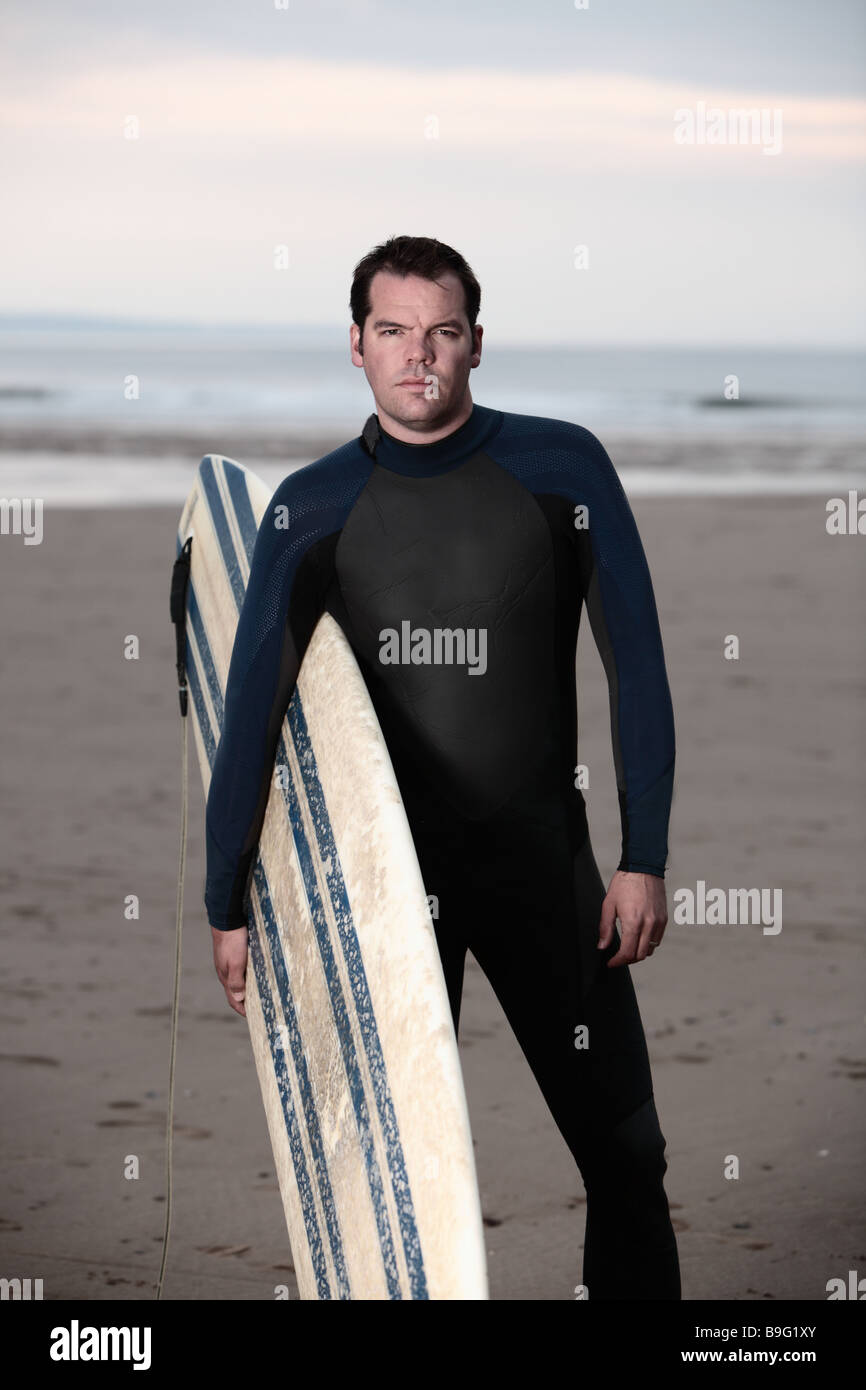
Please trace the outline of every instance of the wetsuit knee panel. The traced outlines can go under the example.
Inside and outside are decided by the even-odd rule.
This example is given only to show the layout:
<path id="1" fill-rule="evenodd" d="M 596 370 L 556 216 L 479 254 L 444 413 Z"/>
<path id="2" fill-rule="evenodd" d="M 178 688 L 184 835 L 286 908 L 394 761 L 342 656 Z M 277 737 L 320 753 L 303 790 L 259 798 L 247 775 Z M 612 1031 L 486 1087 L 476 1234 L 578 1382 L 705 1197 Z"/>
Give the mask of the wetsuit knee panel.
<path id="1" fill-rule="evenodd" d="M 666 1141 L 661 1129 L 654 1100 L 651 1095 L 643 1104 L 616 1125 L 599 1143 L 588 1172 L 584 1175 L 588 1185 L 595 1175 L 596 1181 L 627 1181 L 632 1185 L 642 1177 L 654 1184 L 660 1182 L 667 1170 L 665 1154 Z"/>

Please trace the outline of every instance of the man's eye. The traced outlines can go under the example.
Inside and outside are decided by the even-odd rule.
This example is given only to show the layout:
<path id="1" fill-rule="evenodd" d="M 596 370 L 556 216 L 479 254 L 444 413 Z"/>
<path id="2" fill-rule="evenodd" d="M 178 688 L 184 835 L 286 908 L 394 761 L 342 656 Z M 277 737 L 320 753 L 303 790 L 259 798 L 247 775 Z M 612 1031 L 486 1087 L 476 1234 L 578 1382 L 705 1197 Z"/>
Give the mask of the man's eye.
<path id="1" fill-rule="evenodd" d="M 391 328 L 382 330 L 382 335 L 385 336 L 402 331 L 398 328 Z M 453 330 L 443 328 L 435 331 L 451 336 L 457 336 L 456 332 Z"/>

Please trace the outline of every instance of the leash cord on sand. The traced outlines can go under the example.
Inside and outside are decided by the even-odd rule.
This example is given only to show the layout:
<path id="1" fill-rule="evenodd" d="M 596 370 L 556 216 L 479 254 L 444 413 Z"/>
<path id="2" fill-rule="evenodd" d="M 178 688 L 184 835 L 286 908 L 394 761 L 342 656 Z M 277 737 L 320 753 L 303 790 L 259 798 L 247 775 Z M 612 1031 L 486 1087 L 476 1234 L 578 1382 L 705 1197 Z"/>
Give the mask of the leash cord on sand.
<path id="1" fill-rule="evenodd" d="M 188 773 L 188 720 L 182 718 L 182 777 L 181 828 L 176 918 L 175 970 L 171 1025 L 168 1100 L 166 1124 L 166 1196 L 165 1221 L 161 1262 L 155 1298 L 161 1301 L 167 1258 L 172 1210 L 172 1141 L 176 1050 L 181 972 L 182 923 L 187 831 Z"/>

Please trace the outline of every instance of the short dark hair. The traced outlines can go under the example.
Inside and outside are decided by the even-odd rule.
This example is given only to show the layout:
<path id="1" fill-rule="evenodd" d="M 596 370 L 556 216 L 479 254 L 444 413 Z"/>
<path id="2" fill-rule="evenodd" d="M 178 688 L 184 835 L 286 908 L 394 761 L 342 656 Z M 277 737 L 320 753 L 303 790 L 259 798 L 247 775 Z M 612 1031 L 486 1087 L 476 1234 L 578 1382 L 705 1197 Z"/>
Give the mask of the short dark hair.
<path id="1" fill-rule="evenodd" d="M 370 299 L 370 285 L 376 273 L 386 271 L 402 276 L 415 275 L 434 282 L 445 272 L 453 272 L 460 280 L 464 289 L 465 307 L 470 329 L 474 330 L 480 306 L 480 285 L 471 268 L 461 254 L 448 245 L 435 239 L 426 237 L 396 236 L 375 247 L 360 260 L 354 270 L 349 302 L 353 321 L 358 325 L 362 336 L 365 321 L 371 310 Z"/>

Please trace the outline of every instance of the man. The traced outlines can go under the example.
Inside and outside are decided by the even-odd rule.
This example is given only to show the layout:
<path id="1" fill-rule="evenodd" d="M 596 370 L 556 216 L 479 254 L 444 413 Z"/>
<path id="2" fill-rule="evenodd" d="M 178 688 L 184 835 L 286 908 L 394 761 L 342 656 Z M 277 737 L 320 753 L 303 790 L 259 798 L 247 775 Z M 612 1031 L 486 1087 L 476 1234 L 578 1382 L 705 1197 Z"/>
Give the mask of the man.
<path id="1" fill-rule="evenodd" d="M 270 787 L 279 730 L 311 632 L 325 609 L 341 623 L 362 669 L 391 753 L 428 893 L 439 899 L 435 930 L 456 1029 L 467 948 L 488 976 L 584 1180 L 587 1210 L 583 1279 L 591 1299 L 680 1298 L 678 1257 L 663 1181 L 666 1165 L 644 1035 L 628 966 L 654 953 L 667 922 L 664 879 L 674 762 L 674 726 L 655 602 L 641 542 L 622 487 L 600 442 L 582 426 L 474 405 L 467 380 L 481 359 L 480 288 L 459 253 L 432 238 L 396 237 L 375 248 L 356 266 L 350 300 L 352 362 L 365 370 L 377 407 L 359 437 L 284 480 L 271 502 L 292 524 L 279 530 L 266 512 L 258 536 L 228 679 L 224 725 L 207 802 L 207 904 L 216 968 L 232 1008 L 244 1014 L 248 885 Z M 577 746 L 574 662 L 581 605 L 585 605 L 607 674 L 623 836 L 621 861 L 606 895 L 590 844 L 584 799 L 575 785 Z M 410 631 L 451 636 L 447 658 L 402 661 L 387 633 Z"/>

